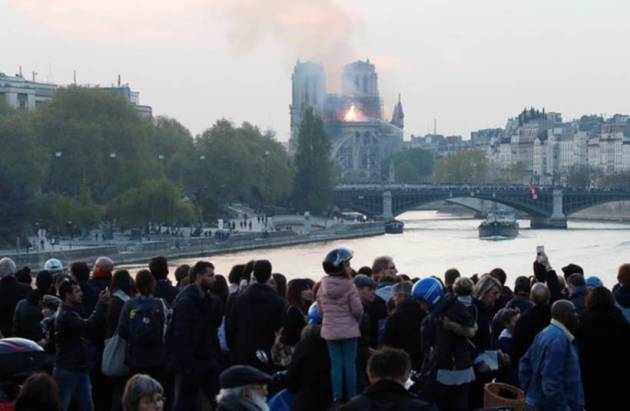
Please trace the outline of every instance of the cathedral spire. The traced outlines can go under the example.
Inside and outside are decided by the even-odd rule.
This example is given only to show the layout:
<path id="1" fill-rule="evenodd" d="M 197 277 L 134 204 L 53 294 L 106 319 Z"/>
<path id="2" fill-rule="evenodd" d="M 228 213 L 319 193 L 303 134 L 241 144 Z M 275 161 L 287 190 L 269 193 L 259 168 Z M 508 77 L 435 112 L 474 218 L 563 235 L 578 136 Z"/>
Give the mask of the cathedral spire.
<path id="1" fill-rule="evenodd" d="M 401 96 L 399 92 L 398 98 L 398 102 L 395 104 L 392 116 L 391 123 L 391 124 L 400 128 L 404 128 L 404 114 L 401 101 Z"/>

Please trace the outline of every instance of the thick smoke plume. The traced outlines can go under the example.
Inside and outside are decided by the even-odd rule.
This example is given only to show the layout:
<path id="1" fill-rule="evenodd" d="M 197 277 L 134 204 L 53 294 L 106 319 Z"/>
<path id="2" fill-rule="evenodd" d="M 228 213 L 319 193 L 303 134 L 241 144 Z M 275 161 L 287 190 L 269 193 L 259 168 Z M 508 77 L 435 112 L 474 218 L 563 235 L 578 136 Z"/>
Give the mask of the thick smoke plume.
<path id="1" fill-rule="evenodd" d="M 232 46 L 239 50 L 245 51 L 253 49 L 266 40 L 270 39 L 285 48 L 289 58 L 318 61 L 324 64 L 331 80 L 338 81 L 341 67 L 356 57 L 354 42 L 362 31 L 363 20 L 358 10 L 350 11 L 334 0 L 223 0 L 211 3 L 225 20 L 228 38 Z"/>

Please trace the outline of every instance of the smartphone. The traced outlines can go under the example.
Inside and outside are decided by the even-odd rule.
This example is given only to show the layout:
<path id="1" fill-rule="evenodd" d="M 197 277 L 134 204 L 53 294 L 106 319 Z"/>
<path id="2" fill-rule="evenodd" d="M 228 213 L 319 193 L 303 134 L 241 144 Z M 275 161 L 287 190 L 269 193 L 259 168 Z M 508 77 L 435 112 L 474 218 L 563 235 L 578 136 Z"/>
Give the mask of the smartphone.
<path id="1" fill-rule="evenodd" d="M 544 246 L 537 246 L 536 248 L 536 252 L 537 256 L 539 256 L 544 253 Z"/>

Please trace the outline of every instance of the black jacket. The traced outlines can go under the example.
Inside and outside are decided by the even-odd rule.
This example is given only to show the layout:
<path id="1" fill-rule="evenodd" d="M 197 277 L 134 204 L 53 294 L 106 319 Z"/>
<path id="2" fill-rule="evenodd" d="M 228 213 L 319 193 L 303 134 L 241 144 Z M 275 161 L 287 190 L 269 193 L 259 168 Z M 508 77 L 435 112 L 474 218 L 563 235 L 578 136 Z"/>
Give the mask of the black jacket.
<path id="1" fill-rule="evenodd" d="M 82 318 L 80 314 L 80 309 L 64 305 L 62 305 L 56 315 L 54 326 L 56 350 L 57 355 L 56 357 L 55 366 L 62 369 L 81 371 L 87 371 L 90 364 L 90 355 L 86 336 L 102 324 L 107 306 L 107 303 L 99 302 L 91 316 L 87 320 Z"/>
<path id="2" fill-rule="evenodd" d="M 478 328 L 476 335 L 471 340 L 476 348 L 478 353 L 493 349 L 493 343 L 491 331 L 492 329 L 491 325 L 495 312 L 494 308 L 486 307 L 482 301 L 473 298 L 473 304 L 476 314 L 476 321 Z"/>
<path id="3" fill-rule="evenodd" d="M 399 383 L 393 381 L 383 380 L 370 386 L 361 394 L 357 396 L 341 408 L 342 411 L 363 411 L 367 410 L 374 411 L 428 411 L 433 410 L 433 407 L 418 398 L 409 392 Z"/>
<path id="4" fill-rule="evenodd" d="M 154 291 L 153 296 L 157 298 L 161 298 L 167 302 L 170 307 L 177 296 L 178 292 L 177 288 L 171 284 L 170 280 L 166 279 L 156 281 L 156 286 Z"/>
<path id="5" fill-rule="evenodd" d="M 367 312 L 369 316 L 370 325 L 369 329 L 374 333 L 370 336 L 370 347 L 377 348 L 379 341 L 379 331 L 380 329 L 379 324 L 387 318 L 387 309 L 385 300 L 376 295 L 374 301 L 370 303 L 367 307 Z"/>
<path id="6" fill-rule="evenodd" d="M 32 290 L 31 286 L 18 282 L 13 276 L 0 280 L 0 332 L 4 337 L 8 337 L 12 336 L 14 311 L 19 301 L 27 297 Z"/>
<path id="7" fill-rule="evenodd" d="M 525 354 L 529 348 L 537 334 L 549 325 L 551 317 L 550 305 L 540 305 L 533 307 L 521 316 L 517 322 L 513 333 L 512 346 L 512 365 L 517 369 L 520 360 Z"/>
<path id="8" fill-rule="evenodd" d="M 586 286 L 581 286 L 576 289 L 569 297 L 569 299 L 575 306 L 578 313 L 581 318 L 583 317 L 586 311 L 586 298 L 588 291 Z"/>
<path id="9" fill-rule="evenodd" d="M 332 398 L 330 374 L 330 361 L 326 343 L 319 334 L 321 326 L 310 326 L 304 337 L 296 346 L 287 375 L 287 388 L 295 395 L 291 407 L 291 411 L 314 411 L 327 410 L 332 402 Z"/>
<path id="10" fill-rule="evenodd" d="M 93 311 L 98 301 L 99 295 L 100 290 L 96 288 L 88 281 L 84 281 L 79 283 L 82 293 L 82 307 L 83 311 L 82 316 L 85 318 L 89 317 Z"/>
<path id="11" fill-rule="evenodd" d="M 295 346 L 299 341 L 302 330 L 307 324 L 304 313 L 298 308 L 292 305 L 288 307 L 284 324 L 281 335 L 281 342 L 286 345 Z"/>
<path id="12" fill-rule="evenodd" d="M 625 391 L 630 384 L 630 359 L 625 351 L 630 344 L 629 337 L 629 329 L 624 317 L 617 308 L 613 306 L 612 310 L 598 308 L 586 313 L 582 319 L 581 326 L 576 334 L 576 338 L 579 354 L 582 381 L 585 395 L 586 409 L 590 411 L 619 409 L 619 405 L 627 402 Z"/>
<path id="13" fill-rule="evenodd" d="M 417 301 L 407 300 L 397 306 L 393 314 L 386 320 L 383 338 L 383 345 L 401 349 L 408 353 L 411 359 L 413 369 L 419 369 L 422 363 L 423 356 L 421 334 L 421 325 L 425 315 Z"/>
<path id="14" fill-rule="evenodd" d="M 198 375 L 203 376 L 210 372 L 219 372 L 216 368 L 217 360 L 220 350 L 218 340 L 217 331 L 222 321 L 221 303 L 217 298 L 207 293 L 203 293 L 198 285 L 190 284 L 181 291 L 173 303 L 172 319 L 167 331 L 166 340 L 169 368 L 176 372 L 192 372 Z"/>
<path id="15" fill-rule="evenodd" d="M 271 359 L 271 348 L 275 341 L 275 334 L 284 324 L 286 311 L 284 302 L 274 289 L 264 284 L 251 284 L 246 290 L 230 299 L 225 326 L 226 341 L 230 351 L 233 365 L 250 365 L 267 372 L 271 371 L 270 364 L 261 362 L 257 357 L 256 351 L 261 350 L 265 352 L 268 359 Z"/>
<path id="16" fill-rule="evenodd" d="M 454 294 L 447 294 L 438 304 L 423 323 L 422 329 L 423 347 L 427 350 L 432 347 L 432 355 L 428 364 L 432 369 L 462 370 L 472 366 L 475 350 L 469 339 L 478 332 L 472 307 L 467 307 L 459 301 Z"/>
<path id="17" fill-rule="evenodd" d="M 115 295 L 112 295 L 106 311 L 105 318 L 105 333 L 104 335 L 105 339 L 112 337 L 115 333 L 117 329 L 120 317 L 120 314 L 125 303 L 122 299 Z"/>
<path id="18" fill-rule="evenodd" d="M 40 302 L 43 296 L 42 292 L 38 290 L 33 290 L 28 296 L 17 304 L 14 315 L 13 324 L 13 336 L 29 339 L 38 343 L 43 337 L 43 332 L 41 324 L 43 317 L 41 311 Z"/>

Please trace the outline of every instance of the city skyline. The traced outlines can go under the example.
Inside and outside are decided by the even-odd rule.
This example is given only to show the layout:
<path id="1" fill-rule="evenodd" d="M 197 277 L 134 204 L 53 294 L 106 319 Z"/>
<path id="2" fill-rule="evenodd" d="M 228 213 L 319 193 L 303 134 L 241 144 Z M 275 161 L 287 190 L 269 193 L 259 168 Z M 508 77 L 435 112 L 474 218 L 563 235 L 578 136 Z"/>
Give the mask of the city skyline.
<path id="1" fill-rule="evenodd" d="M 565 119 L 578 118 L 583 114 L 612 114 L 630 112 L 624 98 L 630 91 L 629 73 L 622 51 L 624 38 L 630 33 L 630 7 L 609 0 L 597 3 L 558 1 L 553 6 L 538 0 L 518 9 L 513 2 L 468 2 L 446 1 L 398 2 L 384 6 L 375 1 L 341 3 L 323 0 L 316 5 L 306 1 L 218 1 L 188 0 L 176 3 L 168 1 L 138 2 L 133 10 L 124 1 L 94 2 L 87 6 L 77 0 L 64 0 L 53 3 L 35 0 L 21 1 L 9 0 L 0 6 L 0 21 L 11 41 L 5 45 L 0 71 L 13 76 L 21 65 L 27 79 L 35 70 L 39 81 L 51 80 L 60 84 L 70 84 L 76 69 L 78 84 L 114 84 L 121 73 L 124 82 L 142 93 L 144 103 L 153 106 L 155 115 L 164 114 L 179 120 L 196 135 L 222 117 L 238 122 L 249 121 L 263 128 L 273 128 L 282 142 L 289 139 L 288 105 L 291 93 L 291 70 L 297 59 L 323 61 L 329 78 L 336 78 L 343 65 L 367 57 L 375 64 L 381 79 L 384 108 L 392 107 L 401 92 L 406 114 L 406 137 L 432 132 L 435 117 L 439 134 L 469 136 L 472 130 L 505 126 L 505 120 L 527 106 L 546 107 L 547 111 L 562 112 Z M 323 21 L 336 30 L 322 31 Z"/>

